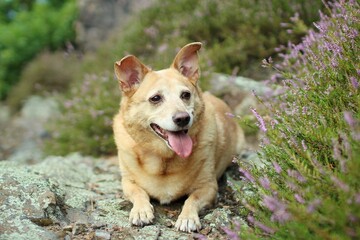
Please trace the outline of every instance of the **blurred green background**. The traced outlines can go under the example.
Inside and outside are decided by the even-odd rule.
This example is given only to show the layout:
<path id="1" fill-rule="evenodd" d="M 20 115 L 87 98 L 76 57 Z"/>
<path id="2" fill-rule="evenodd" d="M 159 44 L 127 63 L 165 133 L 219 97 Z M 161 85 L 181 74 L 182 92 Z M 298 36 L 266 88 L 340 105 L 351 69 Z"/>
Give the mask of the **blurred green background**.
<path id="1" fill-rule="evenodd" d="M 10 108 L 12 113 L 16 113 L 28 97 L 33 95 L 56 96 L 62 115 L 48 127 L 53 141 L 45 148 L 52 154 L 65 154 L 71 151 L 78 151 L 88 154 L 97 155 L 114 153 L 114 147 L 111 135 L 111 118 L 117 110 L 120 97 L 116 82 L 113 77 L 113 62 L 130 53 L 136 55 L 146 64 L 155 69 L 167 67 L 180 47 L 190 42 L 199 41 L 204 42 L 204 49 L 201 53 L 202 85 L 205 89 L 209 87 L 207 80 L 210 73 L 217 72 L 248 77 L 257 80 L 265 80 L 271 72 L 261 67 L 261 60 L 270 56 L 275 56 L 275 49 L 290 42 L 297 43 L 319 17 L 318 12 L 322 5 L 321 0 L 312 1 L 302 0 L 237 0 L 221 1 L 217 0 L 137 1 L 120 1 L 26 0 L 7 0 L 0 3 L 0 100 Z"/>

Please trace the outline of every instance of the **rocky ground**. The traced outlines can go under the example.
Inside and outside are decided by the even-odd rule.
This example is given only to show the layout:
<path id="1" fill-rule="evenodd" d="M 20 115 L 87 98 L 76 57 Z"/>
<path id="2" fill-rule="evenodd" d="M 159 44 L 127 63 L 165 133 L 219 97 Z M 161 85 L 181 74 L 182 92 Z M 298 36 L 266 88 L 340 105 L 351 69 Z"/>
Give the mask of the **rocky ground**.
<path id="1" fill-rule="evenodd" d="M 183 200 L 163 206 L 154 201 L 156 219 L 153 225 L 146 226 L 142 228 L 131 226 L 128 221 L 128 217 L 131 207 L 131 203 L 123 198 L 121 187 L 120 178 L 117 162 L 115 157 L 104 159 L 96 159 L 89 157 L 84 157 L 78 154 L 72 154 L 66 157 L 48 157 L 40 163 L 30 166 L 7 161 L 0 162 L 0 187 L 1 191 L 0 198 L 0 239 L 187 239 L 200 238 L 202 234 L 210 239 L 226 239 L 222 228 L 231 224 L 233 220 L 242 221 L 236 214 L 239 209 L 239 200 L 234 196 L 233 191 L 222 178 L 220 190 L 217 204 L 211 209 L 205 210 L 201 215 L 203 228 L 198 234 L 192 234 L 175 231 L 173 227 L 177 217 L 180 212 Z M 236 168 L 229 170 L 227 175 L 236 176 Z"/>
<path id="2" fill-rule="evenodd" d="M 67 157 L 52 156 L 44 157 L 41 151 L 41 139 L 48 137 L 43 127 L 44 123 L 58 114 L 55 101 L 50 98 L 32 97 L 26 101 L 20 114 L 14 118 L 10 118 L 5 107 L 0 107 L 0 159 L 7 159 L 0 161 L 0 239 L 66 239 L 211 239 L 227 239 L 222 227 L 229 226 L 235 221 L 247 224 L 238 215 L 241 205 L 241 200 L 234 193 L 233 184 L 228 184 L 229 181 L 241 185 L 241 177 L 235 164 L 227 171 L 226 177 L 221 178 L 217 204 L 212 208 L 205 210 L 200 214 L 201 222 L 203 227 L 199 233 L 182 233 L 174 230 L 174 224 L 180 212 L 184 199 L 167 205 L 161 205 L 154 200 L 155 214 L 156 218 L 154 224 L 142 228 L 131 226 L 128 219 L 131 203 L 124 199 L 121 188 L 121 178 L 116 157 L 93 158 L 74 153 L 70 153 Z M 243 92 L 236 92 L 232 89 L 230 95 L 241 95 L 242 103 L 234 107 L 238 109 L 247 108 L 255 101 Z M 255 150 L 249 150 L 242 155 L 243 161 L 259 165 Z M 222 91 L 218 81 L 217 88 L 213 91 Z M 264 90 L 261 86 L 257 85 L 259 90 Z"/>

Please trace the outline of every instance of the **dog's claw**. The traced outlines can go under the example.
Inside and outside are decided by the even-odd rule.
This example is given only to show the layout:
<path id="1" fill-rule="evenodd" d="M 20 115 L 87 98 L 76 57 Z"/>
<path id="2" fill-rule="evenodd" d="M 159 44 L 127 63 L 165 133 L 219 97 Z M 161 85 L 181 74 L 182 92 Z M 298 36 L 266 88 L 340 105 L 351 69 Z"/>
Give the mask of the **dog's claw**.
<path id="1" fill-rule="evenodd" d="M 179 231 L 189 232 L 189 233 L 197 231 L 198 232 L 200 231 L 201 227 L 201 225 L 200 220 L 198 216 L 194 216 L 191 218 L 182 218 L 180 215 L 177 221 L 176 220 L 175 228 Z"/>
<path id="2" fill-rule="evenodd" d="M 140 207 L 134 206 L 131 211 L 129 219 L 131 224 L 142 227 L 143 226 L 151 224 L 153 222 L 154 218 L 153 208 L 151 204 L 147 205 L 149 206 L 144 206 Z"/>

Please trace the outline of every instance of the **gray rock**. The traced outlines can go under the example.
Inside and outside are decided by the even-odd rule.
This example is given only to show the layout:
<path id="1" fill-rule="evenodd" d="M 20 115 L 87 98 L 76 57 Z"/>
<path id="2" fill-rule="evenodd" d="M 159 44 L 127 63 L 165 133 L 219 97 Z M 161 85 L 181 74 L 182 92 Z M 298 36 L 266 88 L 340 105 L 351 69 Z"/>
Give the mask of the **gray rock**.
<path id="1" fill-rule="evenodd" d="M 101 45 L 109 34 L 114 32 L 114 29 L 120 29 L 129 18 L 131 14 L 135 13 L 151 5 L 155 1 L 151 0 L 140 0 L 134 1 L 128 0 L 114 1 L 92 0 L 78 0 L 79 15 L 76 26 L 77 43 L 80 44 L 83 49 L 88 50 L 95 50 L 100 45 Z"/>
<path id="2" fill-rule="evenodd" d="M 7 128 L 0 131 L 0 144 L 5 149 L 0 149 L 0 159 L 5 158 L 10 161 L 14 161 L 14 162 L 31 164 L 42 160 L 43 154 L 41 150 L 40 145 L 43 137 L 47 135 L 44 125 L 52 118 L 56 117 L 59 113 L 58 104 L 53 98 L 48 98 L 37 96 L 31 96 L 26 100 L 22 109 L 19 115 L 12 119 L 7 119 L 7 122 L 2 124 Z"/>
<path id="3" fill-rule="evenodd" d="M 48 157 L 40 163 L 29 166 L 7 161 L 0 161 L 0 239 L 97 239 L 194 239 L 197 235 L 175 231 L 173 224 L 180 212 L 183 202 L 177 202 L 164 206 L 154 203 L 156 219 L 153 224 L 142 228 L 131 226 L 128 220 L 129 213 L 132 206 L 130 202 L 122 198 L 120 176 L 116 158 L 106 159 L 96 159 L 75 154 L 64 157 Z M 221 229 L 224 226 L 229 224 L 234 213 L 229 210 L 232 203 L 221 198 L 222 203 L 213 209 L 206 210 L 206 214 L 201 217 L 203 228 L 200 233 L 211 239 L 226 239 Z"/>
<path id="4" fill-rule="evenodd" d="M 210 91 L 216 94 L 221 94 L 221 93 L 233 90 L 235 88 L 249 93 L 253 91 L 254 91 L 258 94 L 262 94 L 269 90 L 271 90 L 261 81 L 256 81 L 252 79 L 244 77 L 238 76 L 234 76 L 218 73 L 212 73 L 210 81 L 211 85 L 211 89 Z"/>
<path id="5" fill-rule="evenodd" d="M 215 209 L 210 213 L 205 216 L 204 219 L 205 220 L 209 222 L 210 227 L 215 228 L 220 228 L 231 225 L 230 224 L 231 219 L 229 216 L 231 215 L 231 211 L 229 209 L 219 208 L 217 209 Z"/>
<path id="6" fill-rule="evenodd" d="M 54 186 L 41 176 L 33 172 L 29 168 L 10 162 L 0 162 L 0 187 L 1 191 L 0 198 L 0 239 L 57 239 L 57 235 L 47 230 L 43 226 L 53 223 L 53 220 L 62 219 L 62 213 L 56 204 L 56 197 L 54 200 L 54 193 L 58 191 Z"/>
<path id="7" fill-rule="evenodd" d="M 211 87 L 209 91 L 218 96 L 222 98 L 230 107 L 233 111 L 233 113 L 241 117 L 247 115 L 252 114 L 250 111 L 250 107 L 257 108 L 258 101 L 253 93 L 254 91 L 257 96 L 261 96 L 272 90 L 262 81 L 257 81 L 247 78 L 239 76 L 232 76 L 224 74 L 217 73 L 213 73 L 210 79 Z"/>
<path id="8" fill-rule="evenodd" d="M 21 111 L 22 118 L 35 129 L 33 130 L 39 130 L 40 128 L 40 132 L 43 129 L 41 125 L 56 114 L 58 114 L 58 103 L 52 98 L 46 98 L 38 96 L 30 96 L 26 101 Z"/>
<path id="9" fill-rule="evenodd" d="M 101 240 L 107 240 L 111 239 L 111 235 L 110 233 L 105 231 L 97 230 L 96 232 L 95 230 L 95 235 L 96 239 Z"/>

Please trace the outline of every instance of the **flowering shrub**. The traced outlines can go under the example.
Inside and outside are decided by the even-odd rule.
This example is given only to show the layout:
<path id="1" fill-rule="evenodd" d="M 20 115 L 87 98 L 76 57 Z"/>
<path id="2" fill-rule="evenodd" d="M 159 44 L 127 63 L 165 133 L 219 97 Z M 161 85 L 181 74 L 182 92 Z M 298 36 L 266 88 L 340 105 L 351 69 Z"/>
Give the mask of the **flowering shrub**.
<path id="1" fill-rule="evenodd" d="M 204 42 L 206 49 L 202 54 L 203 66 L 203 70 L 219 72 L 230 74 L 236 73 L 253 78 L 263 79 L 264 74 L 262 69 L 254 71 L 248 70 L 257 66 L 257 61 L 275 52 L 274 48 L 280 44 L 285 44 L 289 39 L 297 40 L 306 33 L 307 25 L 319 18 L 317 12 L 322 5 L 320 0 L 309 1 L 305 0 L 233 0 L 227 1 L 211 0 L 207 1 L 195 0 L 182 0 L 180 1 L 155 1 L 153 5 L 139 14 L 124 31 L 117 31 L 115 37 L 108 47 L 104 46 L 102 54 L 114 55 L 115 61 L 120 56 L 130 53 L 135 55 L 156 69 L 167 67 L 180 47 L 190 42 L 197 41 Z M 294 28 L 293 34 L 289 34 L 287 29 L 279 24 L 287 20 L 297 12 L 302 16 L 302 21 L 298 21 Z"/>
<path id="2" fill-rule="evenodd" d="M 320 13 L 321 20 L 314 24 L 316 31 L 310 30 L 301 43 L 287 45 L 288 53 L 279 55 L 284 59 L 281 64 L 274 64 L 271 59 L 264 61 L 264 65 L 272 67 L 279 72 L 270 82 L 284 84 L 281 88 L 277 87 L 272 96 L 267 99 L 260 99 L 265 107 L 263 118 L 255 109 L 251 109 L 258 120 L 259 128 L 265 133 L 258 156 L 267 163 L 263 170 L 240 162 L 240 171 L 247 181 L 246 188 L 251 187 L 254 192 L 251 196 L 243 194 L 240 187 L 239 193 L 247 210 L 245 215 L 251 228 L 241 228 L 237 234 L 247 240 L 263 236 L 270 236 L 276 239 L 352 239 L 360 237 L 360 114 L 360 90 L 359 86 L 360 72 L 360 6 L 358 1 L 339 0 L 326 4 L 328 15 Z"/>
<path id="3" fill-rule="evenodd" d="M 49 154 L 56 154 L 65 155 L 71 152 L 79 152 L 90 155 L 100 155 L 113 154 L 117 151 L 113 141 L 112 122 L 112 118 L 118 110 L 119 106 L 120 91 L 117 87 L 117 83 L 110 73 L 101 75 L 85 75 L 84 80 L 73 87 L 67 97 L 59 97 L 61 114 L 58 118 L 49 124 L 49 131 L 52 137 L 46 142 L 45 151 Z"/>
<path id="4" fill-rule="evenodd" d="M 93 73 L 101 74 L 104 70 L 112 71 L 113 62 L 128 54 L 134 54 L 151 67 L 157 69 L 168 67 L 180 47 L 192 41 L 201 41 L 205 42 L 206 50 L 202 54 L 203 68 L 201 85 L 207 88 L 206 73 L 213 70 L 231 73 L 237 73 L 242 74 L 246 71 L 258 74 L 261 71 L 248 71 L 253 62 L 274 52 L 274 47 L 281 43 L 285 43 L 290 39 L 299 39 L 306 31 L 306 25 L 317 17 L 317 10 L 321 4 L 321 0 L 310 1 L 304 0 L 275 0 L 270 2 L 266 0 L 244 0 L 218 1 L 183 0 L 179 1 L 155 1 L 151 7 L 142 10 L 140 14 L 126 24 L 122 31 L 114 31 L 114 36 L 102 44 L 97 53 L 86 53 L 81 62 L 81 66 L 76 68 L 73 79 L 77 86 L 68 95 L 61 99 L 64 112 L 63 116 L 49 129 L 57 133 L 52 135 L 54 139 L 46 150 L 50 154 L 66 154 L 72 151 L 77 151 L 94 155 L 110 153 L 116 153 L 116 148 L 109 143 L 112 139 L 111 126 L 99 124 L 112 118 L 115 112 L 109 109 L 120 102 L 116 99 L 119 94 L 116 82 L 98 83 L 94 78 L 88 88 L 92 88 L 85 93 L 81 93 L 82 86 L 87 86 L 90 76 L 78 79 L 78 75 Z M 287 30 L 277 23 L 287 20 L 297 11 L 303 20 L 294 25 L 295 30 L 293 35 L 288 34 Z M 101 116 L 93 117 L 91 112 L 102 111 L 101 107 L 107 108 Z M 75 102 L 77 103 L 69 106 L 63 104 Z M 100 94 L 109 94 L 105 98 Z M 72 72 L 67 67 L 66 72 Z M 95 139 L 105 139 L 100 141 Z"/>

